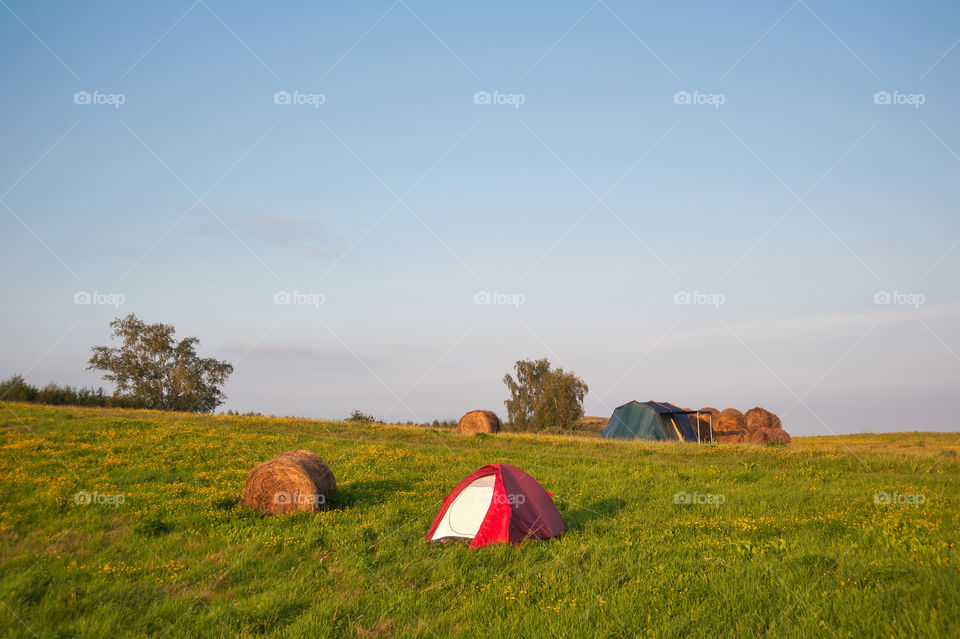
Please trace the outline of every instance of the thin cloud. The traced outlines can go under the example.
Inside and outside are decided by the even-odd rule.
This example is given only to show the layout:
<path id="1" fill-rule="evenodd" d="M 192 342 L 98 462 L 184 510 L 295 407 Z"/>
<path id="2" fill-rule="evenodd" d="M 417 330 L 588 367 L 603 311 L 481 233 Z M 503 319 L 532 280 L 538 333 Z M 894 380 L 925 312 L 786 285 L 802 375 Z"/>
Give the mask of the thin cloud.
<path id="1" fill-rule="evenodd" d="M 230 226 L 244 239 L 261 248 L 278 248 L 293 251 L 311 257 L 334 257 L 339 255 L 346 249 L 336 246 L 336 238 L 322 223 L 313 220 L 291 216 L 251 215 L 233 215 L 228 217 Z M 223 227 L 205 220 L 197 231 L 197 235 L 204 236 L 229 237 Z"/>

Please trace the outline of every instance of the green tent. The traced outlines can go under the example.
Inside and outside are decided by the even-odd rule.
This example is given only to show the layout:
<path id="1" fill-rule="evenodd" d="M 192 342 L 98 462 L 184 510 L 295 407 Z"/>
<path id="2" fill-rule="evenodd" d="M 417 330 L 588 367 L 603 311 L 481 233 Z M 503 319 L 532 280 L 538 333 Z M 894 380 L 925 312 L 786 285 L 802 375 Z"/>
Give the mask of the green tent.
<path id="1" fill-rule="evenodd" d="M 699 435 L 695 430 L 689 416 L 693 411 L 685 411 L 681 408 L 666 402 L 639 402 L 634 400 L 616 408 L 602 434 L 602 438 L 627 439 L 637 439 L 661 441 L 700 441 Z"/>

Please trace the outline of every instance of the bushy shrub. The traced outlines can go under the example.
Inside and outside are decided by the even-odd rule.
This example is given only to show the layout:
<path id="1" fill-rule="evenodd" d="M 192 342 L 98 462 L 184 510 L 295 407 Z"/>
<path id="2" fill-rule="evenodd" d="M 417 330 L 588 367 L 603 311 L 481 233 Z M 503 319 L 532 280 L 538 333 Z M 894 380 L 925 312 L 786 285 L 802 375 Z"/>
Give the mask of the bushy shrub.
<path id="1" fill-rule="evenodd" d="M 350 416 L 344 421 L 358 423 L 383 423 L 383 420 L 378 420 L 374 417 L 359 410 L 353 410 Z"/>
<path id="2" fill-rule="evenodd" d="M 37 393 L 35 401 L 42 404 L 59 405 L 100 406 L 106 406 L 107 398 L 102 388 L 95 390 L 88 388 L 76 388 L 66 385 L 62 387 L 51 381 Z"/>
<path id="3" fill-rule="evenodd" d="M 21 375 L 15 375 L 10 378 L 0 382 L 0 401 L 31 402 L 52 405 L 103 406 L 113 405 L 102 388 L 95 389 L 87 388 L 76 388 L 68 385 L 60 386 L 52 382 L 40 389 L 26 382 Z"/>
<path id="4" fill-rule="evenodd" d="M 0 383 L 0 401 L 29 402 L 35 401 L 39 390 L 25 381 L 21 375 L 15 375 L 10 378 Z"/>

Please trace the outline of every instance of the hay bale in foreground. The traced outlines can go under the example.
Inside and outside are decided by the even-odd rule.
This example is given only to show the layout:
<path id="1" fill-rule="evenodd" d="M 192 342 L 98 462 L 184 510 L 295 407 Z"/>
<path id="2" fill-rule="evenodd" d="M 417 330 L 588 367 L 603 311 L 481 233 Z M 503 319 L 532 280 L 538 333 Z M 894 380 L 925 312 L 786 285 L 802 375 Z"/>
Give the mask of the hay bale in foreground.
<path id="1" fill-rule="evenodd" d="M 713 425 L 714 431 L 728 431 L 745 430 L 745 422 L 743 413 L 736 409 L 728 408 L 720 412 L 714 420 Z"/>
<path id="2" fill-rule="evenodd" d="M 254 467 L 248 475 L 244 487 L 241 503 L 247 507 L 273 515 L 292 513 L 296 511 L 316 511 L 323 507 L 336 488 L 336 482 L 333 473 L 325 463 L 311 451 L 302 449 L 285 452 Z"/>
<path id="3" fill-rule="evenodd" d="M 753 444 L 765 444 L 769 442 L 777 442 L 788 446 L 792 440 L 791 436 L 785 431 L 779 428 L 762 428 L 751 433 L 749 437 L 749 442 Z"/>
<path id="4" fill-rule="evenodd" d="M 467 413 L 460 419 L 456 430 L 459 433 L 469 434 L 480 433 L 496 433 L 500 431 L 501 427 L 501 423 L 497 415 L 493 411 L 487 410 L 474 410 Z"/>

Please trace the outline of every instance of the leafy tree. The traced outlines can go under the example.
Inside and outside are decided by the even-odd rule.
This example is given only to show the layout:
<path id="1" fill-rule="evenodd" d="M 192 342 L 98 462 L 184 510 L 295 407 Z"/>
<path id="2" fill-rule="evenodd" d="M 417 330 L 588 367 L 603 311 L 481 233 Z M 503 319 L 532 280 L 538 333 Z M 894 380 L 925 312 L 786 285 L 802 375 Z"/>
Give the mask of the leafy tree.
<path id="1" fill-rule="evenodd" d="M 153 409 L 193 412 L 211 412 L 227 398 L 220 389 L 234 369 L 230 363 L 210 358 L 200 358 L 195 351 L 199 341 L 195 336 L 176 341 L 174 326 L 160 323 L 147 324 L 132 314 L 111 321 L 112 337 L 123 340 L 119 347 L 94 346 L 88 369 L 105 371 L 104 378 L 115 384 L 114 398 Z"/>
<path id="2" fill-rule="evenodd" d="M 515 363 L 516 380 L 508 373 L 503 380 L 512 397 L 504 402 L 507 409 L 509 421 L 516 430 L 528 431 L 561 430 L 571 428 L 583 415 L 583 398 L 589 390 L 587 385 L 572 372 L 565 372 L 562 368 L 552 369 L 548 359 L 534 360 L 520 360 Z"/>

